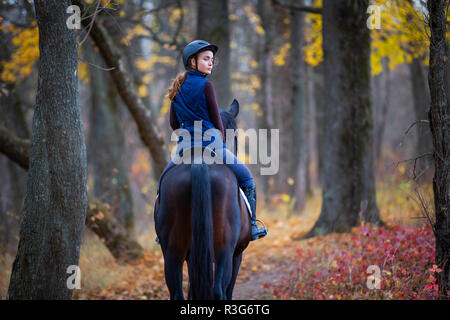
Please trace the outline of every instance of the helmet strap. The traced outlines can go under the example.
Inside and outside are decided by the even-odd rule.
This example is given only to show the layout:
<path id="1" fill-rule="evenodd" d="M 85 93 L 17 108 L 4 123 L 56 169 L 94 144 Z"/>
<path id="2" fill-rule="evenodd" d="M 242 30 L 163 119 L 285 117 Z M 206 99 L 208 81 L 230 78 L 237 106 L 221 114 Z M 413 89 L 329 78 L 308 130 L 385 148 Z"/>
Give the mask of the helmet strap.
<path id="1" fill-rule="evenodd" d="M 195 70 L 199 72 L 200 72 L 198 69 L 198 65 L 197 54 L 193 57 L 195 60 L 195 69 L 192 68 L 192 65 L 191 68 L 191 69 Z"/>

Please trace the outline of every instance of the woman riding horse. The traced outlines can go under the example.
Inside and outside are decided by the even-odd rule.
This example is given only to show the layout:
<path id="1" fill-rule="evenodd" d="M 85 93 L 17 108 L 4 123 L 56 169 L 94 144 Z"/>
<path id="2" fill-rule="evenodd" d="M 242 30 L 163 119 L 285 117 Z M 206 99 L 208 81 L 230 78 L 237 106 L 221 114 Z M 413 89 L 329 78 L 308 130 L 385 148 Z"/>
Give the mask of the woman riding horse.
<path id="1" fill-rule="evenodd" d="M 256 223 L 256 186 L 252 175 L 250 171 L 226 146 L 223 142 L 225 134 L 217 103 L 213 83 L 206 78 L 212 71 L 214 63 L 215 55 L 218 50 L 217 46 L 202 40 L 195 40 L 188 44 L 184 49 L 182 55 L 183 61 L 186 71 L 182 74 L 178 75 L 174 81 L 172 86 L 169 90 L 168 96 L 171 101 L 170 114 L 170 124 L 173 130 L 181 128 L 185 129 L 190 132 L 193 138 L 190 142 L 195 143 L 195 136 L 203 137 L 200 143 L 204 146 L 208 145 L 212 142 L 204 138 L 204 134 L 210 129 L 215 129 L 220 131 L 220 135 L 214 135 L 212 138 L 213 142 L 216 137 L 222 137 L 221 145 L 223 146 L 223 162 L 232 169 L 238 180 L 239 186 L 243 191 L 249 203 L 251 211 L 251 240 L 255 240 L 263 237 L 268 234 L 265 226 L 259 227 Z M 200 135 L 194 135 L 195 126 L 193 122 L 202 120 L 202 131 Z M 175 165 L 171 160 L 164 170 L 161 176 L 171 167 Z M 183 140 L 178 139 L 178 150 L 182 149 Z M 232 159 L 231 164 L 229 159 Z"/>

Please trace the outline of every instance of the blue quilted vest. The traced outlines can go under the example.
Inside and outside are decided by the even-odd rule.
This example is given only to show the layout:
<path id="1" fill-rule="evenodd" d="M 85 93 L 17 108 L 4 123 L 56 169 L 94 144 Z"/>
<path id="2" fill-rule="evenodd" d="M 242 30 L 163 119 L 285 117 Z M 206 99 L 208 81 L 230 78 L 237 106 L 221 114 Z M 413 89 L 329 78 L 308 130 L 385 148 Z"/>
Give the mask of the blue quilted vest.
<path id="1" fill-rule="evenodd" d="M 194 145 L 194 121 L 202 120 L 202 135 L 206 130 L 215 128 L 210 119 L 207 107 L 205 94 L 204 93 L 204 88 L 207 81 L 205 74 L 195 70 L 191 70 L 187 72 L 186 77 L 173 102 L 173 105 L 175 113 L 181 128 L 188 130 L 192 135 L 191 145 Z M 203 141 L 201 145 L 205 146 L 209 145 L 214 139 L 213 137 L 211 141 Z M 179 144 L 182 140 L 180 136 L 178 142 Z"/>

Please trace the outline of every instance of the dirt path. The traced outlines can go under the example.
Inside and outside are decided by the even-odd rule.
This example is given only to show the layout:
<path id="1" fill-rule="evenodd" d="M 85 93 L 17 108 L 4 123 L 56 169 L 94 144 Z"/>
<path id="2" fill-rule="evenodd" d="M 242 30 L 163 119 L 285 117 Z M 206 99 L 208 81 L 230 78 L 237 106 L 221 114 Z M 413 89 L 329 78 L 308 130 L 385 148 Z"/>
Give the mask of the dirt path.
<path id="1" fill-rule="evenodd" d="M 233 299 L 238 300 L 254 300 L 273 299 L 272 290 L 263 285 L 274 285 L 278 284 L 295 268 L 296 248 L 298 244 L 294 242 L 287 246 L 285 242 L 281 248 L 277 243 L 270 245 L 266 243 L 262 243 L 249 248 L 244 252 L 243 261 L 235 287 L 233 295 Z"/>
<path id="2" fill-rule="evenodd" d="M 270 290 L 263 288 L 264 284 L 278 283 L 281 279 L 283 275 L 277 270 L 274 271 L 255 273 L 248 278 L 250 279 L 242 280 L 236 283 L 233 296 L 233 300 L 256 300 L 271 299 L 272 297 Z M 275 269 L 277 268 L 274 266 Z"/>

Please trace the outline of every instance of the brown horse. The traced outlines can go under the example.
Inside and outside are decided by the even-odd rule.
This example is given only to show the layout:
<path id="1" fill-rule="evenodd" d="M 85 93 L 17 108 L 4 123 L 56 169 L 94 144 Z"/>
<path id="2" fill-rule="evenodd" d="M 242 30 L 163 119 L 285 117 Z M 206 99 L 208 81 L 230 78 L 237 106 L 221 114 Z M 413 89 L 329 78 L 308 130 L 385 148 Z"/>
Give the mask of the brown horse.
<path id="1" fill-rule="evenodd" d="M 169 290 L 171 299 L 184 299 L 182 288 L 182 265 L 187 261 L 189 277 L 188 299 L 232 299 L 232 295 L 242 258 L 242 253 L 248 245 L 251 238 L 250 227 L 250 216 L 242 196 L 239 191 L 237 178 L 231 169 L 223 164 L 214 164 L 208 165 L 203 162 L 202 164 L 181 164 L 173 167 L 165 173 L 159 195 L 159 204 L 155 211 L 155 227 L 164 257 L 164 267 L 166 283 Z M 225 129 L 236 129 L 235 117 L 238 112 L 239 105 L 235 100 L 228 111 L 221 111 L 221 117 Z"/>

